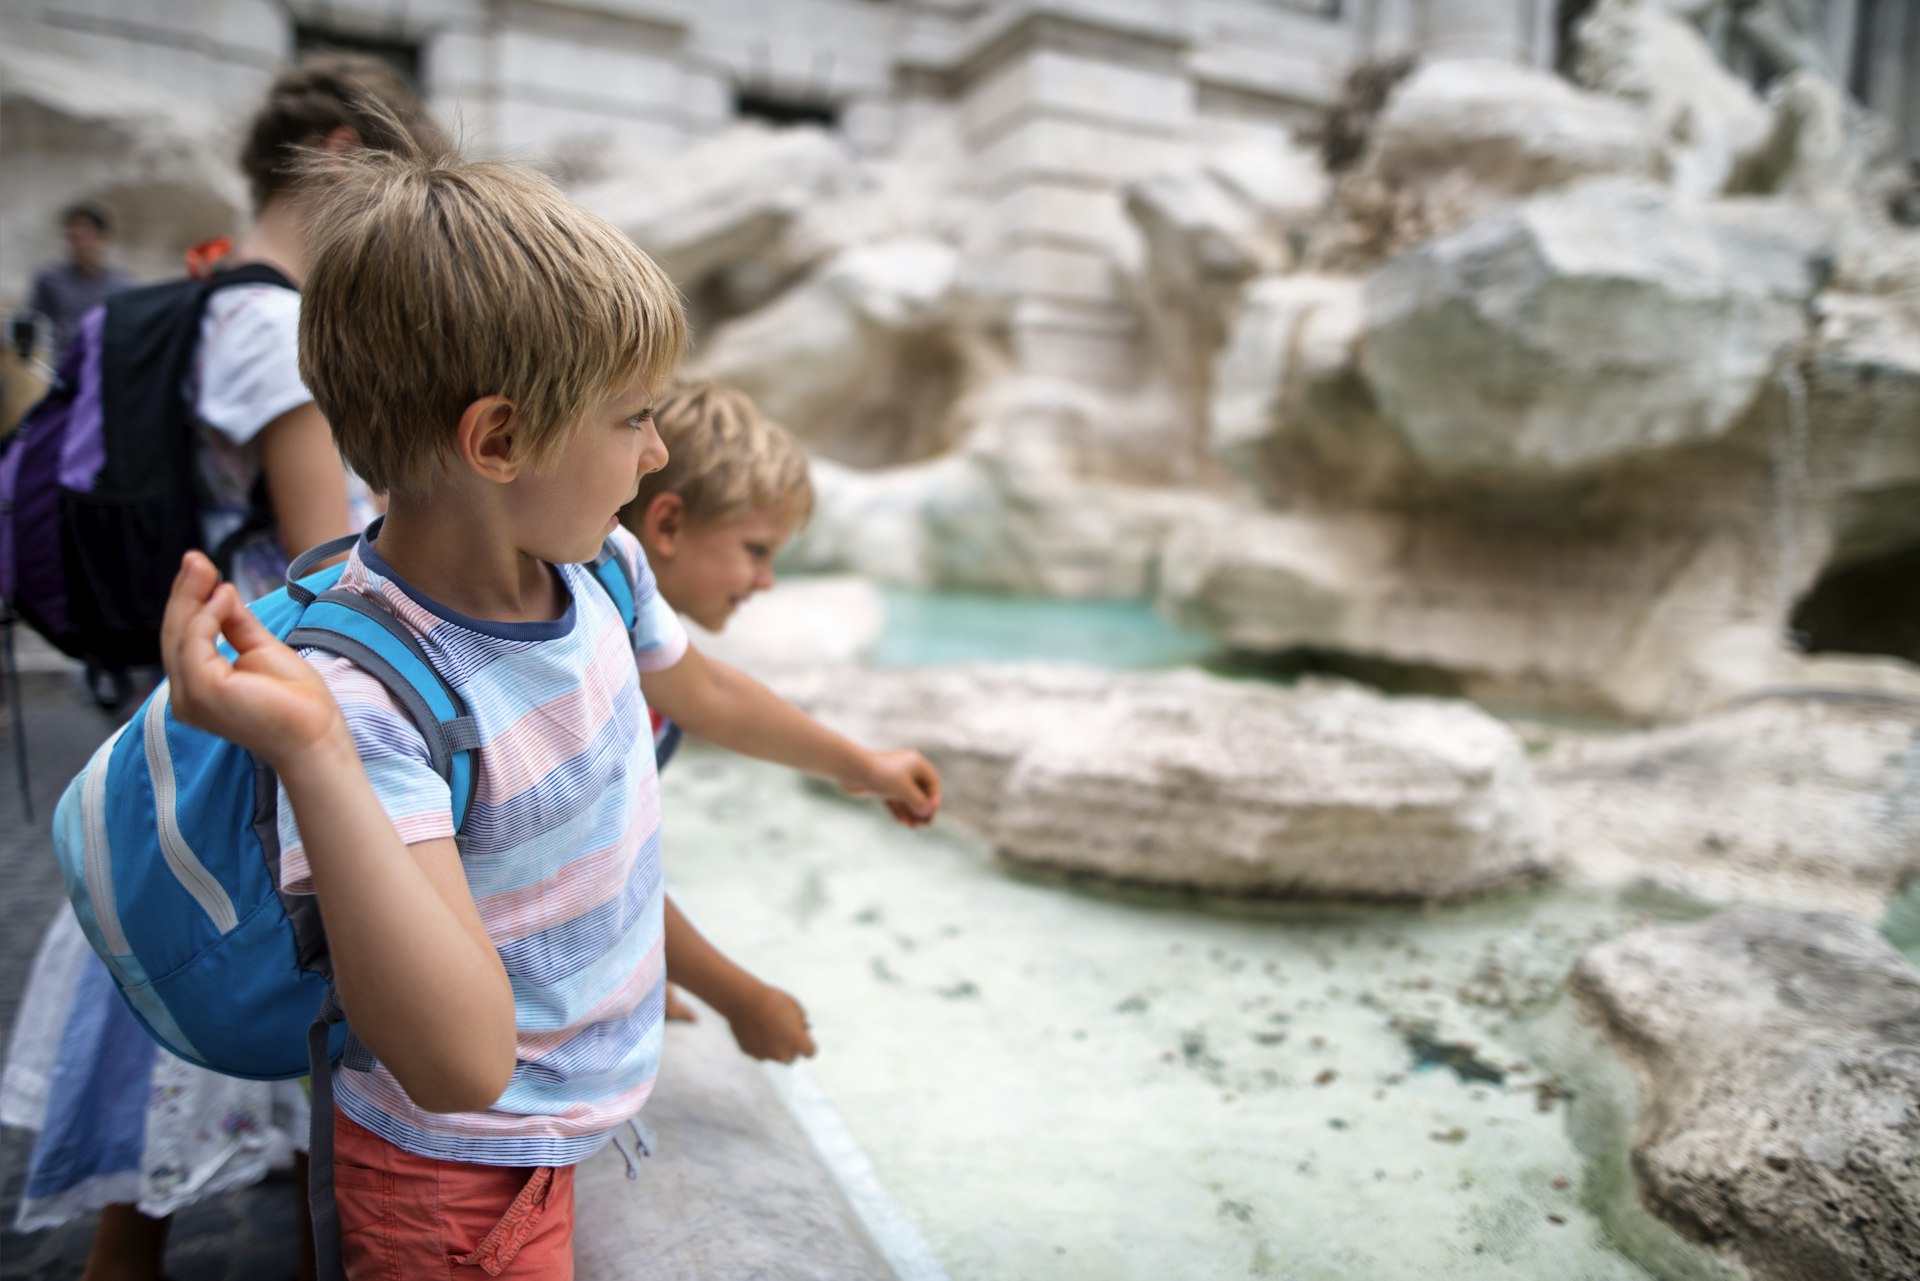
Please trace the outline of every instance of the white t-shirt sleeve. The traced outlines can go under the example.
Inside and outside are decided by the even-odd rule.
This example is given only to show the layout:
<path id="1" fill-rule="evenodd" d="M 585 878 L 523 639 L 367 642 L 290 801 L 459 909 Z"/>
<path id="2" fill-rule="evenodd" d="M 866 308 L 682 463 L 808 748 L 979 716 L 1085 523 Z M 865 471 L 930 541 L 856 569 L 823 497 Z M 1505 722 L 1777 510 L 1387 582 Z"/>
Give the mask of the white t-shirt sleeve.
<path id="1" fill-rule="evenodd" d="M 296 291 L 271 285 L 236 285 L 213 294 L 202 322 L 196 411 L 203 421 L 235 445 L 245 445 L 277 417 L 314 399 L 299 377 L 297 339 L 300 296 Z"/>

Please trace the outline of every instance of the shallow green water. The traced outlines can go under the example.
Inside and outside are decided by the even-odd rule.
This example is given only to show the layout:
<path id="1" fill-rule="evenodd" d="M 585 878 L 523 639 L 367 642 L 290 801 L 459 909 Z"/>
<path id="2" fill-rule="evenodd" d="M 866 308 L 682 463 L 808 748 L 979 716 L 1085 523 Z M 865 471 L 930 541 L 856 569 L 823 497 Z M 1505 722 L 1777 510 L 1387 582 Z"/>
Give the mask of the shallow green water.
<path id="1" fill-rule="evenodd" d="M 1654 1275 L 1615 1248 L 1614 1180 L 1601 1179 L 1569 1131 L 1566 1096 L 1587 1090 L 1577 1064 L 1555 1059 L 1541 1025 L 1555 1013 L 1566 969 L 1593 943 L 1684 908 L 1569 886 L 1442 910 L 1253 905 L 1094 890 L 1016 872 L 960 831 L 902 832 L 872 807 L 845 801 L 775 769 L 696 749 L 664 778 L 674 894 L 718 944 L 807 1005 L 822 1053 L 807 1069 L 953 1278 L 1118 1281 L 1248 1276 L 1310 1281 L 1644 1281 Z"/>
<path id="2" fill-rule="evenodd" d="M 1177 628 L 1139 601 L 1071 601 L 889 588 L 885 590 L 886 626 L 871 660 L 882 666 L 914 666 L 951 663 L 1031 660 L 1085 663 L 1119 669 L 1155 668 L 1202 662 L 1213 656 L 1218 646 L 1209 637 Z"/>

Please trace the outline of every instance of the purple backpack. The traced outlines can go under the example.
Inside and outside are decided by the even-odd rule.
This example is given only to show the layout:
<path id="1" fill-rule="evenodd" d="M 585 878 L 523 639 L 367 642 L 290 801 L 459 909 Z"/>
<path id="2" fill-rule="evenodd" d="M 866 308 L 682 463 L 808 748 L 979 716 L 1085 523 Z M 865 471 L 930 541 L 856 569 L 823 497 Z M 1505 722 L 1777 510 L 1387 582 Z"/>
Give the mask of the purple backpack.
<path id="1" fill-rule="evenodd" d="M 25 415 L 0 457 L 0 598 L 61 651 L 107 674 L 159 663 L 159 626 L 170 586 L 185 552 L 202 546 L 194 419 L 186 392 L 207 299 L 219 289 L 248 282 L 293 287 L 279 271 L 252 263 L 204 280 L 179 280 L 117 293 L 87 315 L 61 358 L 53 389 Z M 245 534 L 266 526 L 270 516 L 262 508 L 249 520 Z"/>

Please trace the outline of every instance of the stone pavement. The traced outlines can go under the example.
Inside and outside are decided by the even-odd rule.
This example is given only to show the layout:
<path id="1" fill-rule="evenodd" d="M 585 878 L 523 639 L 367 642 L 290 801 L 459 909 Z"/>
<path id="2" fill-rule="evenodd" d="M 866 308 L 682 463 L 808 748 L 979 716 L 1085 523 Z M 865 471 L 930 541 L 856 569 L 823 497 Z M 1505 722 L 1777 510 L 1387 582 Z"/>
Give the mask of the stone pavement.
<path id="1" fill-rule="evenodd" d="M 0 708 L 0 1047 L 10 1035 L 32 957 L 48 920 L 65 902 L 46 831 L 61 790 L 112 726 L 59 664 L 23 645 L 24 701 L 35 819 L 27 821 L 16 784 L 11 703 Z M 175 1222 L 167 1256 L 167 1275 L 175 1281 L 281 1281 L 293 1273 L 297 1193 L 284 1179 L 231 1194 L 189 1208 Z M 0 1231 L 0 1281 L 69 1281 L 80 1276 L 92 1233 L 91 1218 L 32 1235 Z M 0 1129 L 0 1226 L 11 1227 L 25 1176 L 32 1135 Z"/>

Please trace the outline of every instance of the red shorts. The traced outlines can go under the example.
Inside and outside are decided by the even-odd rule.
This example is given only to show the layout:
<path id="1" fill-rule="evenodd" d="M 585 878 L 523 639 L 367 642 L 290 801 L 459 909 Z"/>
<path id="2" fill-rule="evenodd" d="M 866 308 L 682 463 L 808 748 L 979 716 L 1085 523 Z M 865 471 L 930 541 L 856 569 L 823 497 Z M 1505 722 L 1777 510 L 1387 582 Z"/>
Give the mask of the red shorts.
<path id="1" fill-rule="evenodd" d="M 336 1110 L 334 1121 L 334 1180 L 345 1270 L 350 1281 L 420 1281 L 427 1278 L 505 1277 L 513 1281 L 569 1281 L 573 1278 L 574 1184 L 572 1167 L 495 1167 L 425 1158 L 400 1149 Z"/>

